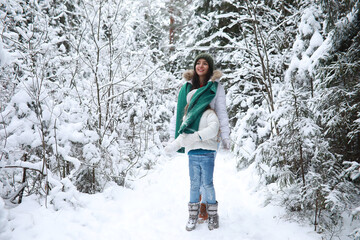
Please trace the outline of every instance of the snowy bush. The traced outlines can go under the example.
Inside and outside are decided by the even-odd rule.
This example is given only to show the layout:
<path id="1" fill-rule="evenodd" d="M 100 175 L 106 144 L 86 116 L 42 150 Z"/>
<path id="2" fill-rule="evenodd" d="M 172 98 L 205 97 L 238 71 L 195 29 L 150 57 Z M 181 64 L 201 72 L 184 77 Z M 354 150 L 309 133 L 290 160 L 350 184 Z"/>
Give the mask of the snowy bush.
<path id="1" fill-rule="evenodd" d="M 4 20 L 2 28 L 4 34 L 1 57 L 6 50 L 15 60 L 10 64 L 2 65 L 1 79 L 14 89 L 1 89 L 10 97 L 5 99 L 1 107 L 0 124 L 1 168 L 2 195 L 15 203 L 21 202 L 21 197 L 35 193 L 44 196 L 57 193 L 59 197 L 52 196 L 52 202 L 58 206 L 62 195 L 71 189 L 72 184 L 80 191 L 90 193 L 101 191 L 107 182 L 115 182 L 122 186 L 129 186 L 140 168 L 150 169 L 156 162 L 156 156 L 160 155 L 161 144 L 167 137 L 165 126 L 172 114 L 169 102 L 174 102 L 173 85 L 167 82 L 173 75 L 164 71 L 165 59 L 164 54 L 150 47 L 162 33 L 162 29 L 156 29 L 157 35 L 152 32 L 161 19 L 156 14 L 158 5 L 136 1 L 129 5 L 118 1 L 99 2 L 93 1 L 69 2 L 47 1 L 26 3 L 20 0 L 1 6 L 0 13 Z M 66 188 L 61 188 L 63 181 L 67 181 Z"/>
<path id="2" fill-rule="evenodd" d="M 77 207 L 81 207 L 81 203 L 78 199 L 79 192 L 78 191 L 71 181 L 67 178 L 61 180 L 61 184 L 58 184 L 58 186 L 54 187 L 49 194 L 49 202 L 51 203 L 55 210 L 67 209 L 68 208 L 76 209 Z"/>

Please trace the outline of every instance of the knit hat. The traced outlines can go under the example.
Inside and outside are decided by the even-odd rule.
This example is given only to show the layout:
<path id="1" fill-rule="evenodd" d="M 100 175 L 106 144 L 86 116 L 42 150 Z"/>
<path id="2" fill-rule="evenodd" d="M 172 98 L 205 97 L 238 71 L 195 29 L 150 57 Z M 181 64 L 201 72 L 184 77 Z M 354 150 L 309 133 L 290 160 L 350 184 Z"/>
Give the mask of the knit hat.
<path id="1" fill-rule="evenodd" d="M 211 55 L 210 55 L 206 53 L 202 53 L 198 55 L 197 55 L 194 62 L 194 69 L 195 71 L 196 64 L 199 59 L 205 59 L 209 65 L 209 69 L 211 72 L 212 73 L 214 69 L 214 61 Z"/>
<path id="2" fill-rule="evenodd" d="M 188 104 L 189 103 L 190 103 L 192 97 L 195 93 L 197 90 L 198 89 L 195 89 L 193 90 L 188 93 L 186 99 Z"/>

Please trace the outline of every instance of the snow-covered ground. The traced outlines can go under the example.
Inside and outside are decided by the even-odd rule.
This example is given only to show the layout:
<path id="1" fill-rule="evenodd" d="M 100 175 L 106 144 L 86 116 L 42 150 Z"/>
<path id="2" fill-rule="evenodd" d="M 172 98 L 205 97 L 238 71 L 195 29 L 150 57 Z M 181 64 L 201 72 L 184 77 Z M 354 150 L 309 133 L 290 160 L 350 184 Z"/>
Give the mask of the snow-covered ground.
<path id="1" fill-rule="evenodd" d="M 270 205 L 264 207 L 262 193 L 254 191 L 257 179 L 252 173 L 251 168 L 240 172 L 236 171 L 235 162 L 230 153 L 219 153 L 216 160 L 214 182 L 219 204 L 220 228 L 209 232 L 206 224 L 198 225 L 194 231 L 188 233 L 185 229 L 185 224 L 187 220 L 187 204 L 189 197 L 189 184 L 187 156 L 178 154 L 171 158 L 159 160 L 159 164 L 144 177 L 137 181 L 134 185 L 134 190 L 127 189 L 113 185 L 108 186 L 103 193 L 92 195 L 77 193 L 74 206 L 68 205 L 56 211 L 51 207 L 40 206 L 37 202 L 29 198 L 25 198 L 23 203 L 17 207 L 9 210 L 8 216 L 11 220 L 8 225 L 13 230 L 10 235 L 12 240 L 23 240 L 28 239 L 45 240 L 56 239 L 62 240 L 73 239 L 79 240 L 104 239 L 140 240 L 179 239 L 208 239 L 273 240 L 313 240 L 322 238 L 314 232 L 311 226 L 302 226 L 293 222 L 288 222 L 281 217 L 284 213 L 283 208 Z"/>

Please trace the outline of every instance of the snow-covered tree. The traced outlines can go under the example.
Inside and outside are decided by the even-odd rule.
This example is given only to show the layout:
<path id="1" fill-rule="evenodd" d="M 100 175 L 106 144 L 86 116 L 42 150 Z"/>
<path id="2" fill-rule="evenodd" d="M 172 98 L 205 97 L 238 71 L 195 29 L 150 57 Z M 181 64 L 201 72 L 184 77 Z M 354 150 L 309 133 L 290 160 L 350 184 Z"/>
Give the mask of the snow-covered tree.
<path id="1" fill-rule="evenodd" d="M 312 220 L 316 230 L 321 231 L 327 230 L 332 232 L 333 224 L 341 226 L 342 220 L 341 214 L 352 205 L 353 194 L 352 185 L 342 173 L 342 162 L 344 157 L 332 149 L 332 142 L 333 138 L 329 138 L 329 132 L 326 128 L 327 123 L 331 119 L 320 121 L 330 112 L 324 111 L 323 106 L 329 106 L 329 99 L 324 100 L 323 91 L 319 87 L 323 81 L 318 79 L 318 74 L 324 74 L 323 70 L 317 66 L 326 51 L 328 42 L 323 42 L 323 36 L 327 36 L 323 22 L 326 17 L 321 8 L 315 5 L 310 5 L 303 10 L 297 37 L 292 50 L 293 55 L 284 79 L 284 85 L 276 99 L 276 108 L 272 116 L 278 127 L 279 131 L 257 149 L 254 158 L 267 183 L 277 183 L 282 189 L 282 194 L 276 197 L 288 207 L 290 211 L 300 211 Z M 331 97 L 335 97 L 332 92 Z"/>
<path id="2" fill-rule="evenodd" d="M 129 5 L 121 1 L 52 1 L 32 2 L 30 5 L 20 1 L 2 6 L 1 11 L 4 23 L 3 52 L 8 52 L 14 60 L 12 64 L 3 66 L 2 79 L 14 85 L 14 91 L 9 91 L 9 97 L 1 113 L 1 154 L 3 190 L 1 195 L 11 199 L 18 196 L 17 188 L 26 188 L 28 195 L 35 192 L 47 194 L 49 189 L 58 189 L 58 185 L 68 185 L 63 189 L 70 189 L 69 182 L 61 179 L 68 178 L 79 190 L 92 193 L 101 190 L 108 181 L 113 181 L 125 186 L 142 168 L 150 168 L 154 163 L 159 152 L 160 139 L 166 138 L 165 122 L 170 118 L 169 108 L 164 107 L 169 101 L 173 101 L 173 95 L 163 95 L 169 88 L 168 81 L 162 81 L 173 77 L 164 72 L 162 57 L 158 50 L 149 48 L 157 42 L 149 26 L 155 26 L 159 18 L 154 18 L 156 7 L 149 4 L 145 9 L 142 1 L 136 1 Z M 25 167 L 27 175 L 21 179 Z M 12 178 L 14 174 L 19 177 Z"/>
<path id="3" fill-rule="evenodd" d="M 352 200 L 351 203 L 347 202 L 346 209 L 348 213 L 353 208 L 354 219 L 357 219 L 358 214 L 354 199 L 358 196 L 359 174 L 359 139 L 360 135 L 359 128 L 359 101 L 360 97 L 359 86 L 359 60 L 360 40 L 359 36 L 360 28 L 360 5 L 358 1 L 337 2 L 333 1 L 328 1 L 331 7 L 324 8 L 325 10 L 329 31 L 324 42 L 317 52 L 316 57 L 312 67 L 316 94 L 314 108 L 318 115 L 318 122 L 324 129 L 324 134 L 329 140 L 329 148 L 331 152 L 340 156 L 336 164 L 342 167 L 342 173 L 348 181 L 342 187 L 346 195 L 350 195 Z M 353 236 L 358 236 L 359 229 L 354 232 Z"/>
<path id="4" fill-rule="evenodd" d="M 1 114 L 2 130 L 1 128 L 2 162 L 9 167 L 20 167 L 12 172 L 23 175 L 21 188 L 25 188 L 28 194 L 35 193 L 47 194 L 48 188 L 47 176 L 52 174 L 47 170 L 57 165 L 53 160 L 51 140 L 56 114 L 56 108 L 59 96 L 64 97 L 62 89 L 58 90 L 62 83 L 59 79 L 63 70 L 63 66 L 69 61 L 64 56 L 65 47 L 60 43 L 64 42 L 61 25 L 53 24 L 59 16 L 53 10 L 57 3 L 45 1 L 40 3 L 35 2 L 15 1 L 2 6 L 2 11 L 4 18 L 4 46 L 12 56 L 13 63 L 4 67 L 5 75 L 12 69 L 14 73 L 7 75 L 7 81 L 13 85 L 14 89 L 10 100 L 4 108 Z M 9 181 L 4 184 L 16 189 L 18 181 L 15 177 L 15 181 Z M 8 187 L 4 194 L 12 199 L 17 196 L 9 195 L 11 191 Z M 7 177 L 1 179 L 5 181 L 10 180 L 8 170 L 3 172 Z M 19 203 L 23 191 L 14 193 L 19 195 Z"/>

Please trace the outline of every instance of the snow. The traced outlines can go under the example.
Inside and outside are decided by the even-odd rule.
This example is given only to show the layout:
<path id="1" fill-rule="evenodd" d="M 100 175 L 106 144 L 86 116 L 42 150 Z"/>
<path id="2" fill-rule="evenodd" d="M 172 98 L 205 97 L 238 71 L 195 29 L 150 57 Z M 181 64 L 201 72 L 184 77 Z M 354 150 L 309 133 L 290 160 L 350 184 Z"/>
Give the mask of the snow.
<path id="1" fill-rule="evenodd" d="M 320 14 L 318 9 L 312 6 L 306 9 L 305 9 L 299 25 L 299 29 L 300 35 L 298 35 L 296 41 L 294 42 L 292 50 L 294 54 L 289 67 L 285 74 L 285 78 L 288 82 L 291 78 L 291 74 L 297 71 L 297 78 L 302 81 L 304 86 L 310 84 L 304 80 L 308 78 L 306 74 L 309 72 L 312 73 L 312 66 L 313 62 L 318 60 L 318 58 L 322 56 L 318 54 L 317 51 L 322 46 L 324 41 L 320 33 L 321 26 L 317 18 Z M 306 40 L 310 39 L 310 41 Z"/>
<path id="2" fill-rule="evenodd" d="M 69 191 L 61 192 L 59 188 L 53 190 L 59 192 L 52 200 L 53 204 L 48 204 L 48 208 L 39 204 L 36 200 L 31 197 L 24 198 L 23 203 L 16 207 L 8 210 L 10 221 L 8 222 L 9 228 L 13 229 L 10 240 L 25 239 L 51 239 L 55 240 L 76 239 L 129 239 L 133 240 L 142 239 L 207 239 L 278 240 L 313 240 L 321 238 L 313 230 L 312 226 L 302 226 L 294 222 L 287 222 L 284 216 L 285 212 L 283 208 L 271 205 L 263 206 L 265 193 L 256 190 L 258 179 L 252 166 L 240 172 L 236 171 L 236 159 L 229 153 L 219 152 L 216 160 L 214 178 L 215 188 L 219 205 L 220 229 L 209 231 L 206 224 L 198 225 L 194 231 L 188 233 L 185 229 L 185 224 L 187 220 L 187 203 L 189 199 L 189 184 L 187 155 L 177 154 L 170 158 L 165 157 L 161 158 L 155 168 L 149 171 L 147 175 L 135 182 L 132 189 L 123 188 L 113 184 L 109 184 L 102 193 L 91 195 L 80 193 L 71 187 L 70 182 L 63 181 L 64 187 Z"/>
<path id="3" fill-rule="evenodd" d="M 309 8 L 305 9 L 301 19 L 301 23 L 299 25 L 299 32 L 305 36 L 313 35 L 314 31 L 321 29 L 320 23 L 316 20 L 316 18 L 319 14 L 318 11 L 319 11 L 316 7 L 310 6 Z"/>
<path id="4" fill-rule="evenodd" d="M 230 13 L 223 14 L 219 14 L 215 16 L 216 19 L 225 18 L 229 18 L 233 17 L 234 18 L 239 17 L 239 14 L 238 14 L 234 12 L 230 12 Z"/>
<path id="5" fill-rule="evenodd" d="M 310 55 L 309 49 L 314 49 L 322 45 L 323 41 L 322 35 L 317 31 L 316 30 L 310 40 L 310 45 L 307 51 L 305 52 Z"/>
<path id="6" fill-rule="evenodd" d="M 0 43 L 0 66 L 2 66 L 9 62 L 10 62 L 11 58 L 10 60 L 10 56 L 9 54 L 3 47 L 3 45 L 1 41 Z"/>
<path id="7" fill-rule="evenodd" d="M 0 239 L 5 236 L 5 233 L 8 232 L 8 225 L 7 216 L 7 212 L 4 207 L 5 205 L 5 204 L 2 198 L 0 198 Z M 1 183 L 0 186 L 0 190 L 2 186 L 2 184 Z"/>

